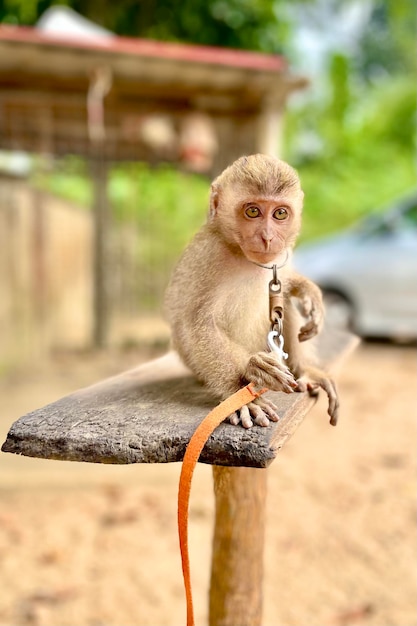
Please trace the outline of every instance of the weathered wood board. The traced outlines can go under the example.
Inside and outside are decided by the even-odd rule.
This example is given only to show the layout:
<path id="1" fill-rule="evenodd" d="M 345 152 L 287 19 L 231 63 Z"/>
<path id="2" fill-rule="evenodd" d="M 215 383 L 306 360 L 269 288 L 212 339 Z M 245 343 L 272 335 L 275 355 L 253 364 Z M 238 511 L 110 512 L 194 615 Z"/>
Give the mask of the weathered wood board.
<path id="1" fill-rule="evenodd" d="M 22 417 L 13 424 L 1 451 L 41 458 L 116 464 L 173 462 L 182 460 L 188 442 L 197 425 L 217 402 L 181 363 L 175 351 L 122 374 L 76 392 Z M 199 461 L 218 465 L 264 467 L 269 465 L 285 442 L 293 433 L 316 400 L 305 393 L 284 394 L 268 392 L 268 396 L 277 404 L 281 419 L 267 428 L 255 427 L 249 430 L 223 423 L 211 436 Z M 345 335 L 337 341 L 328 342 L 333 354 L 327 349 L 326 362 L 333 362 L 355 346 L 357 339 Z"/>

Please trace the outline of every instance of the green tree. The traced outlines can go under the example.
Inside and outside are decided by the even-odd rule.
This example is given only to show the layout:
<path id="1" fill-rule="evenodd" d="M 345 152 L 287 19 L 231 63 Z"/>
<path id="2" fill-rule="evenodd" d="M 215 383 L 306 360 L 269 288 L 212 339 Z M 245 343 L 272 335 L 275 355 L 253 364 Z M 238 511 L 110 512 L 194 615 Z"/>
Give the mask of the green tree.
<path id="1" fill-rule="evenodd" d="M 267 52 L 282 52 L 288 35 L 288 24 L 282 17 L 278 20 L 277 0 L 189 0 L 122 0 L 113 3 L 106 0 L 68 0 L 58 3 L 51 0 L 0 0 L 0 21 L 32 25 L 47 8 L 56 4 L 66 4 L 81 14 L 120 35 L 147 37 L 168 41 L 178 41 L 266 51 Z"/>
<path id="2" fill-rule="evenodd" d="M 373 7 L 368 26 L 363 33 L 360 51 L 356 60 L 359 73 L 368 80 L 378 80 L 393 74 L 414 73 L 416 68 L 415 45 L 415 17 L 412 2 L 408 0 L 374 0 Z"/>
<path id="3" fill-rule="evenodd" d="M 347 56 L 346 50 L 336 49 L 328 56 L 326 88 L 319 96 L 306 100 L 302 106 L 290 111 L 287 117 L 287 157 L 298 167 L 306 195 L 303 237 L 308 238 L 336 230 L 348 225 L 366 213 L 379 209 L 415 188 L 415 133 L 416 87 L 413 70 L 415 65 L 414 13 L 408 0 L 375 0 L 368 22 L 357 43 L 356 53 Z"/>

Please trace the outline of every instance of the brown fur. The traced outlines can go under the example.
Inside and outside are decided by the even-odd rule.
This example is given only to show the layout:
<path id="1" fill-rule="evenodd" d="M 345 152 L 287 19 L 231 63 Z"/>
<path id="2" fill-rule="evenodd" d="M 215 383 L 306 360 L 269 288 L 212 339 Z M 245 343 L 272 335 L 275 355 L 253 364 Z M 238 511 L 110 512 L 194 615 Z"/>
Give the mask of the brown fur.
<path id="1" fill-rule="evenodd" d="M 288 263 L 278 272 L 284 291 L 284 332 L 285 348 L 289 355 L 288 362 L 284 362 L 274 353 L 267 352 L 266 340 L 269 329 L 268 285 L 273 273 L 255 263 L 281 262 L 285 253 L 291 251 L 300 227 L 303 195 L 296 171 L 283 161 L 263 154 L 241 158 L 229 167 L 212 183 L 209 220 L 188 246 L 174 271 L 166 295 L 166 312 L 171 325 L 174 346 L 185 363 L 214 394 L 223 399 L 248 382 L 287 392 L 324 387 L 329 396 L 329 412 L 334 423 L 337 417 L 337 396 L 334 386 L 325 373 L 315 367 L 311 349 L 304 341 L 318 332 L 322 322 L 323 308 L 319 289 L 310 281 L 292 271 Z M 278 418 L 273 404 L 261 399 L 241 410 L 240 420 L 246 428 L 254 422 L 263 426 Z M 248 218 L 245 212 L 247 205 L 259 207 L 260 218 Z M 286 217 L 281 221 L 275 217 L 276 207 L 285 207 Z M 294 297 L 299 300 L 301 310 L 307 321 L 303 320 L 293 302 Z M 232 416 L 232 424 L 239 421 L 238 416 Z"/>

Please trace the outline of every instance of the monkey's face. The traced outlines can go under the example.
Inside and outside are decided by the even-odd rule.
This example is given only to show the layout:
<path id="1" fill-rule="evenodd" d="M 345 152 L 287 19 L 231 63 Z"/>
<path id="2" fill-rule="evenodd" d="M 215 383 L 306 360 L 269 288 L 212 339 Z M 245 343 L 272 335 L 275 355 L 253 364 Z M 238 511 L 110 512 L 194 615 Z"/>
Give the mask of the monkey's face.
<path id="1" fill-rule="evenodd" d="M 236 241 L 247 259 L 257 263 L 267 264 L 272 262 L 288 248 L 293 246 L 299 230 L 301 207 L 294 202 L 294 198 L 284 196 L 272 198 L 260 198 L 246 199 L 235 207 L 236 228 L 235 233 Z"/>

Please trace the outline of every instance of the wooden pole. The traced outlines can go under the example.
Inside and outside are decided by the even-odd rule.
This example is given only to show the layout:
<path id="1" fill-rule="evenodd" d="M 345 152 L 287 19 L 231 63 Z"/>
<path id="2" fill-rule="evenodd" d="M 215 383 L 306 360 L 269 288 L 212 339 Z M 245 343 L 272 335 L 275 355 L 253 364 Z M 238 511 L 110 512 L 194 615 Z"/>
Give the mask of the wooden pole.
<path id="1" fill-rule="evenodd" d="M 209 626 L 261 626 L 262 616 L 262 588 L 267 470 L 240 467 L 230 468 L 213 466 L 216 506 L 210 590 Z"/>
<path id="2" fill-rule="evenodd" d="M 261 109 L 258 116 L 257 137 L 257 150 L 262 153 L 278 157 L 282 156 L 283 117 L 285 102 L 285 98 L 283 93 L 274 90 L 267 94 L 264 98 Z"/>
<path id="3" fill-rule="evenodd" d="M 109 258 L 109 247 L 110 213 L 107 194 L 108 162 L 106 156 L 106 140 L 104 99 L 111 88 L 112 82 L 112 74 L 110 66 L 97 66 L 91 71 L 87 99 L 87 118 L 88 132 L 92 154 L 91 165 L 94 193 L 94 242 L 93 246 L 94 254 L 93 280 L 94 280 L 93 309 L 93 341 L 94 347 L 101 348 L 105 346 L 108 340 L 109 306 L 108 280 L 110 263 Z"/>
<path id="4" fill-rule="evenodd" d="M 109 315 L 108 274 L 109 258 L 109 245 L 110 215 L 107 191 L 108 165 L 102 153 L 98 151 L 91 159 L 91 171 L 93 182 L 94 195 L 93 206 L 94 231 L 93 254 L 93 281 L 94 285 L 93 304 L 93 346 L 100 349 L 106 345 L 108 337 Z"/>
<path id="5" fill-rule="evenodd" d="M 32 236 L 32 298 L 34 305 L 36 320 L 41 326 L 43 333 L 47 306 L 47 266 L 45 257 L 46 251 L 46 221 L 43 192 L 38 189 L 33 189 L 33 213 Z"/>

